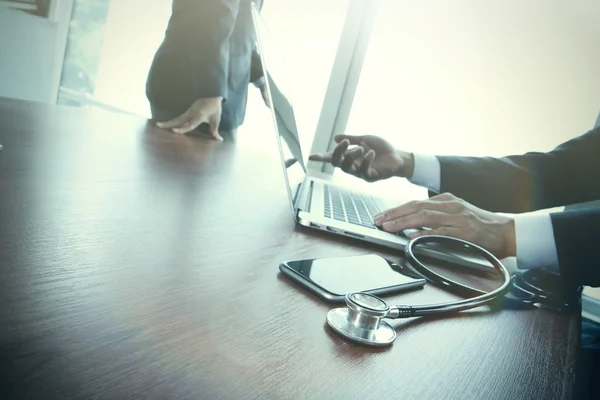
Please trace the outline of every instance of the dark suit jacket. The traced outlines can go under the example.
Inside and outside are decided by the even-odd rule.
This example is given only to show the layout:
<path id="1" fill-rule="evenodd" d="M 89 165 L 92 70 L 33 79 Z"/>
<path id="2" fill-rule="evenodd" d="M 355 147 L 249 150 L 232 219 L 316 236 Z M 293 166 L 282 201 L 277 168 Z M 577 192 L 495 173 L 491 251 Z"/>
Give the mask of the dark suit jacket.
<path id="1" fill-rule="evenodd" d="M 256 48 L 256 39 L 251 12 L 252 0 L 174 0 L 171 17 L 162 43 L 155 56 L 149 72 L 146 88 L 146 94 L 152 106 L 172 114 L 172 118 L 181 114 L 198 98 L 223 96 L 224 100 L 221 126 L 222 130 L 232 130 L 240 126 L 244 121 L 249 83 L 258 80 L 262 75 L 262 68 Z M 254 0 L 258 7 L 262 7 L 263 0 Z"/>
<path id="2" fill-rule="evenodd" d="M 502 158 L 480 157 L 451 157 L 439 156 L 441 167 L 441 191 L 451 193 L 481 208 L 497 212 L 518 213 L 596 200 L 600 199 L 600 126 L 583 135 L 562 144 L 548 153 L 530 153 Z M 600 246 L 600 208 L 593 207 L 551 214 L 555 240 L 562 276 L 570 283 L 581 285 L 600 286 L 600 261 L 597 257 Z"/>

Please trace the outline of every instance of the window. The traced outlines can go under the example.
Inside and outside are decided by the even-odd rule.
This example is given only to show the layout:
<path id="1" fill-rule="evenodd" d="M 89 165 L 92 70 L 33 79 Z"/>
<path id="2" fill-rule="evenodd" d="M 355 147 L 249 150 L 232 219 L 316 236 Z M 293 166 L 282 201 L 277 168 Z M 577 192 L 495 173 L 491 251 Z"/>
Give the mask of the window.
<path id="1" fill-rule="evenodd" d="M 73 5 L 72 15 L 70 20 L 66 51 L 63 66 L 58 99 L 59 104 L 78 106 L 84 106 L 89 104 L 89 100 L 93 98 L 97 84 L 97 77 L 101 59 L 101 52 L 104 30 L 108 12 L 109 0 L 76 0 Z"/>
<path id="2" fill-rule="evenodd" d="M 573 2 L 562 0 L 503 1 L 437 0 L 418 2 L 381 0 L 346 132 L 380 134 L 406 150 L 439 154 L 476 155 L 498 156 L 532 150 L 548 151 L 558 144 L 591 128 L 600 107 L 600 81 L 597 73 L 600 69 L 600 30 L 594 16 L 600 14 L 600 3 L 594 0 Z"/>
<path id="3" fill-rule="evenodd" d="M 98 84 L 95 99 L 103 103 L 146 117 L 150 117 L 150 109 L 146 98 L 145 89 L 147 74 L 156 51 L 162 42 L 171 12 L 172 0 L 112 0 L 107 18 L 98 76 Z"/>
<path id="4" fill-rule="evenodd" d="M 144 0 L 76 0 L 70 27 L 68 44 L 59 103 L 74 105 L 94 105 L 109 109 L 127 112 L 146 117 L 151 116 L 145 93 L 145 82 L 152 59 L 163 38 L 171 11 L 172 0 L 154 0 L 150 3 Z"/>
<path id="5" fill-rule="evenodd" d="M 289 85 L 292 91 L 294 109 L 300 134 L 302 149 L 309 149 L 313 138 L 330 76 L 348 6 L 348 0 L 307 0 L 300 2 L 291 2 L 287 0 L 266 0 L 261 13 L 265 21 L 281 48 L 290 80 Z M 245 123 L 240 130 L 239 140 L 241 144 L 262 150 L 276 151 L 271 114 L 266 109 L 258 90 L 251 87 Z"/>
<path id="6" fill-rule="evenodd" d="M 149 3 L 144 0 L 77 0 L 71 22 L 67 54 L 64 68 L 60 103 L 74 105 L 95 104 L 106 108 L 126 111 L 145 117 L 150 117 L 150 111 L 145 92 L 146 77 L 153 57 L 163 39 L 171 12 L 172 0 L 156 0 Z M 309 148 L 316 126 L 348 7 L 348 0 L 306 0 L 302 2 L 290 2 L 286 0 L 270 0 L 265 2 L 262 15 L 281 45 L 290 76 L 295 110 L 305 148 Z M 251 85 L 245 123 L 240 130 L 239 141 L 241 145 L 275 153 L 275 139 L 271 117 L 257 89 Z"/>

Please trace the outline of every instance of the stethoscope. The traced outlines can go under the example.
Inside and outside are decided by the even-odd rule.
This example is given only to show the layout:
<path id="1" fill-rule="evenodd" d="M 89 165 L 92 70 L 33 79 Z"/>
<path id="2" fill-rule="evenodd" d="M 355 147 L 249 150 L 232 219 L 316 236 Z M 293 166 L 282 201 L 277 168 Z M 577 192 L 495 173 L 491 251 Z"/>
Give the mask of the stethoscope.
<path id="1" fill-rule="evenodd" d="M 467 241 L 447 236 L 430 235 L 414 238 L 405 247 L 406 258 L 417 272 L 429 281 L 462 296 L 475 296 L 463 300 L 429 305 L 390 305 L 379 297 L 365 292 L 350 293 L 345 296 L 346 307 L 330 310 L 327 315 L 327 323 L 335 332 L 352 341 L 363 344 L 377 346 L 384 346 L 392 344 L 397 335 L 395 329 L 383 319 L 393 319 L 421 317 L 454 313 L 486 305 L 496 301 L 506 307 L 538 307 L 561 311 L 570 307 L 570 303 L 558 294 L 559 290 L 546 290 L 539 282 L 550 279 L 553 289 L 560 287 L 560 278 L 535 270 L 530 270 L 512 277 L 506 267 L 492 254 L 483 248 Z M 485 258 L 502 278 L 502 284 L 489 293 L 457 282 L 434 272 L 420 261 L 415 255 L 415 246 L 427 244 L 458 245 L 469 251 L 473 251 Z"/>

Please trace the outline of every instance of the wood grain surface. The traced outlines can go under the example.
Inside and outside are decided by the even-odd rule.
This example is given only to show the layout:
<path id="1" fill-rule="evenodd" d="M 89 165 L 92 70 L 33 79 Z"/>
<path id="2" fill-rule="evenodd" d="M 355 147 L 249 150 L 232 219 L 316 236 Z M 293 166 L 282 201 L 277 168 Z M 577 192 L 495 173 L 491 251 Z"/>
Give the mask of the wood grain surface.
<path id="1" fill-rule="evenodd" d="M 294 226 L 278 161 L 232 144 L 172 134 L 153 128 L 147 121 L 133 117 L 0 99 L 0 206 L 0 394 L 1 398 L 78 399 L 381 399 L 554 399 L 571 397 L 575 376 L 576 351 L 579 341 L 579 318 L 577 313 L 567 316 L 540 310 L 489 312 L 485 307 L 448 318 L 404 320 L 398 323 L 398 340 L 386 350 L 369 348 L 343 341 L 326 326 L 325 313 L 332 307 L 279 275 L 278 264 L 284 260 L 375 253 L 397 260 L 400 253 Z M 444 301 L 453 297 L 429 285 L 423 289 L 388 299 L 392 302 L 414 304 Z"/>

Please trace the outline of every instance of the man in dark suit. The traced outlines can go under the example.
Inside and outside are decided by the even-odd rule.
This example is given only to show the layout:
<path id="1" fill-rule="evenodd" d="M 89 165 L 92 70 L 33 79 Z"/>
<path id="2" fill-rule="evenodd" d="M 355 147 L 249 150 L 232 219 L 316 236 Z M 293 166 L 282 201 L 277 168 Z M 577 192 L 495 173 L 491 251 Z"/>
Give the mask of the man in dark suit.
<path id="1" fill-rule="evenodd" d="M 413 233 L 409 237 L 434 234 L 458 237 L 480 245 L 500 257 L 516 256 L 520 268 L 543 268 L 559 272 L 566 285 L 600 286 L 600 267 L 597 257 L 598 246 L 597 240 L 600 236 L 600 208 L 584 208 L 546 215 L 521 215 L 509 216 L 496 213 L 520 213 L 600 199 L 600 126 L 585 134 L 568 141 L 547 153 L 530 153 L 502 158 L 482 157 L 454 157 L 421 155 L 398 150 L 377 136 L 336 136 L 338 144 L 333 153 L 312 155 L 309 159 L 330 163 L 346 172 L 369 181 L 375 181 L 396 176 L 406 178 L 429 189 L 431 197 L 423 201 L 414 201 L 384 212 L 376 217 L 376 224 L 386 231 L 395 232 L 426 227 L 431 228 Z"/>
<path id="2" fill-rule="evenodd" d="M 395 177 L 403 177 L 430 190 L 430 199 L 422 201 L 414 201 L 386 211 L 375 217 L 375 224 L 388 232 L 399 232 L 409 229 L 419 229 L 411 237 L 435 234 L 457 237 L 480 245 L 501 258 L 515 255 L 519 268 L 544 268 L 560 275 L 568 291 L 582 285 L 600 286 L 600 263 L 597 256 L 600 233 L 600 206 L 566 208 L 564 212 L 537 215 L 518 215 L 527 212 L 542 209 L 600 200 L 600 115 L 596 128 L 559 146 L 548 153 L 529 153 L 501 158 L 483 157 L 455 157 L 414 154 L 396 149 L 384 140 L 375 136 L 337 136 L 337 147 L 331 153 L 311 155 L 310 159 L 330 163 L 348 173 L 369 181 L 375 181 Z M 600 325 L 583 319 L 578 390 L 580 398 L 600 399 Z M 497 212 L 517 214 L 513 216 L 497 214 Z"/>
<path id="3" fill-rule="evenodd" d="M 179 133 L 198 131 L 209 134 L 216 139 L 229 138 L 234 139 L 237 128 L 244 122 L 249 83 L 253 83 L 260 88 L 266 103 L 266 89 L 262 78 L 263 72 L 256 46 L 256 41 L 252 17 L 252 2 L 261 10 L 263 0 L 174 0 L 171 17 L 163 41 L 154 58 L 147 80 L 146 94 L 151 106 L 152 115 L 158 126 Z"/>

